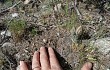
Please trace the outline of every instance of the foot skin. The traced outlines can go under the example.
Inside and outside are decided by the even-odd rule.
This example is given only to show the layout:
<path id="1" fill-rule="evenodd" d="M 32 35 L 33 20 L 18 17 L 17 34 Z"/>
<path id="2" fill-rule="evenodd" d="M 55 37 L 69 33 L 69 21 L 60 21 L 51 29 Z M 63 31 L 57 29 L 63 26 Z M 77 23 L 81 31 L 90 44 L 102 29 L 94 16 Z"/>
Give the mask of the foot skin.
<path id="1" fill-rule="evenodd" d="M 91 70 L 92 68 L 92 63 L 88 62 L 86 63 L 85 63 L 81 69 L 82 70 Z"/>
<path id="2" fill-rule="evenodd" d="M 40 50 L 40 52 L 36 51 L 33 56 L 32 63 L 32 70 L 63 70 L 60 65 L 57 59 L 53 49 L 50 47 L 48 48 L 49 58 L 47 55 L 45 47 L 41 47 Z M 24 61 L 20 61 L 20 70 L 29 70 L 27 66 Z M 91 70 L 92 66 L 92 64 L 91 63 L 88 63 L 84 64 L 84 65 L 81 70 Z"/>

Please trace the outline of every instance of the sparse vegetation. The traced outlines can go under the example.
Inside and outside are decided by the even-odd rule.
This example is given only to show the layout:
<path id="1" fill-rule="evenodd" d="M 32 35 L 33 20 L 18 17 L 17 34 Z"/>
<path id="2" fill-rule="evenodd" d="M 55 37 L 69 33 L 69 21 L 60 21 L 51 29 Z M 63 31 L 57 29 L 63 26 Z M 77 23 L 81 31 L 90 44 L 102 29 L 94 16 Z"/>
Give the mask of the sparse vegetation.
<path id="1" fill-rule="evenodd" d="M 19 41 L 22 37 L 23 34 L 26 27 L 26 22 L 24 20 L 20 20 L 14 19 L 9 23 L 9 30 L 12 32 L 14 40 Z"/>
<path id="2" fill-rule="evenodd" d="M 62 57 L 73 67 L 73 70 L 77 70 L 81 68 L 82 64 L 88 61 L 93 63 L 97 62 L 100 66 L 96 66 L 96 70 L 97 70 L 98 67 L 106 68 L 106 63 L 110 61 L 106 60 L 105 59 L 106 62 L 101 62 L 104 64 L 100 64 L 100 60 L 97 59 L 103 55 L 99 55 L 98 49 L 93 46 L 90 46 L 89 43 L 93 40 L 95 40 L 103 38 L 110 37 L 110 24 L 109 26 L 110 20 L 110 1 L 108 0 L 31 0 L 29 3 L 28 1 L 25 5 L 25 0 L 0 0 L 0 32 L 6 31 L 7 30 L 11 32 L 12 36 L 8 38 L 6 36 L 6 39 L 1 36 L 3 35 L 0 35 L 0 48 L 5 42 L 14 43 L 16 51 L 11 50 L 10 52 L 14 52 L 13 56 L 16 60 L 11 62 L 17 62 L 23 58 L 23 59 L 27 59 L 27 61 L 31 61 L 31 57 L 34 49 L 38 49 L 42 46 L 46 46 L 47 47 L 49 46 L 55 48 L 61 56 Z M 18 13 L 18 17 L 12 17 L 13 12 L 14 13 Z M 3 64 L 4 61 L 0 60 L 0 65 L 4 65 Z M 67 69 L 65 63 L 61 65 L 64 66 L 65 70 Z M 20 4 L 16 2 L 21 1 Z M 104 55 L 103 60 L 105 56 L 106 57 L 108 55 Z M 73 62 L 73 59 L 75 59 L 75 62 Z M 16 65 L 12 67 L 16 68 Z M 6 68 L 6 66 L 3 67 Z M 9 70 L 11 69 L 6 69 Z"/>
<path id="3" fill-rule="evenodd" d="M 37 34 L 37 31 L 34 27 L 31 32 L 31 35 L 34 36 Z"/>
<path id="4" fill-rule="evenodd" d="M 67 29 L 70 30 L 74 27 L 75 27 L 78 22 L 77 21 L 77 17 L 75 13 L 74 11 L 72 14 L 71 13 L 69 18 L 62 26 Z M 69 15 L 69 14 L 68 13 L 68 15 Z"/>

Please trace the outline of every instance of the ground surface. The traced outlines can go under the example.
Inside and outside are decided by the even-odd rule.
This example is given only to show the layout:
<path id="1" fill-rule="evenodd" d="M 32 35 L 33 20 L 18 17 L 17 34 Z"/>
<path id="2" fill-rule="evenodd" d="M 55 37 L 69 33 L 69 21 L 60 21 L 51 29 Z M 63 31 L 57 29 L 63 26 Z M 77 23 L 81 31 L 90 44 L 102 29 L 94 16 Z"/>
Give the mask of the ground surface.
<path id="1" fill-rule="evenodd" d="M 104 52 L 104 54 L 97 51 L 101 48 L 99 48 L 90 45 L 91 41 L 95 41 L 96 40 L 101 39 L 101 43 L 103 41 L 102 38 L 106 38 L 110 37 L 110 10 L 109 12 L 110 8 L 108 1 L 104 6 L 104 10 L 100 8 L 97 8 L 96 5 L 99 4 L 101 5 L 99 0 L 99 3 L 97 3 L 93 0 L 92 2 L 86 1 L 86 0 L 82 2 L 79 0 L 78 2 L 78 6 L 75 6 L 74 3 L 75 1 L 70 0 L 68 1 L 63 0 L 59 1 L 43 0 L 34 0 L 30 1 L 30 0 L 21 1 L 17 0 L 13 1 L 9 0 L 0 0 L 0 33 L 1 31 L 0 40 L 0 70 L 16 70 L 16 68 L 18 68 L 20 60 L 24 60 L 29 63 L 31 64 L 31 59 L 33 54 L 35 50 L 39 50 L 39 48 L 43 46 L 46 47 L 53 47 L 55 50 L 60 61 L 61 65 L 64 69 L 65 70 L 80 70 L 80 69 L 85 62 L 93 62 L 94 66 L 93 69 L 96 70 L 106 70 L 110 68 L 110 55 L 109 57 L 110 52 L 108 53 Z M 107 44 L 110 44 L 109 40 L 107 40 Z M 110 49 L 109 47 L 106 49 Z M 94 42 L 97 43 L 97 42 L 98 41 Z"/>

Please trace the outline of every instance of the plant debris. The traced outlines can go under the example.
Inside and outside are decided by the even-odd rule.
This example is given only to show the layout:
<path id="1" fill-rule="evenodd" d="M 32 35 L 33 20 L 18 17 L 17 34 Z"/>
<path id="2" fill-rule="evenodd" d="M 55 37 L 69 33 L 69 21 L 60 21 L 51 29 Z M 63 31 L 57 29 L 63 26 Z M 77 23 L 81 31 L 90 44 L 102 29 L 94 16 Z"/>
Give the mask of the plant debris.
<path id="1" fill-rule="evenodd" d="M 108 0 L 73 0 L 43 0 L 0 0 L 0 70 L 14 70 L 18 69 L 19 70 L 19 61 L 22 60 L 29 63 L 30 65 L 28 66 L 31 66 L 31 61 L 34 51 L 39 49 L 39 48 L 43 46 L 47 47 L 51 47 L 55 49 L 57 55 L 62 67 L 66 70 L 80 70 L 82 66 L 85 62 L 90 62 L 94 63 L 93 70 L 106 70 L 110 68 L 110 62 L 109 58 L 110 58 L 109 52 L 110 46 L 109 48 L 110 42 L 109 44 L 110 30 L 110 1 Z M 107 51 L 107 54 L 103 54 L 106 53 Z"/>

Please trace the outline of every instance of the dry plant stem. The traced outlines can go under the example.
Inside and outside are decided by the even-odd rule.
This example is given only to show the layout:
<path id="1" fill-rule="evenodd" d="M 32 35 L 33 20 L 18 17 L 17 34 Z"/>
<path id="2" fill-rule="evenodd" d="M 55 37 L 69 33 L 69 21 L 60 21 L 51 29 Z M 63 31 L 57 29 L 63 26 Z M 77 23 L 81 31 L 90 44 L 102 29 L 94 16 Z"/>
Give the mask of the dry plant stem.
<path id="1" fill-rule="evenodd" d="M 74 0 L 74 8 L 80 20 L 83 18 L 80 11 L 79 10 L 77 4 L 77 0 Z"/>
<path id="2" fill-rule="evenodd" d="M 4 12 L 8 11 L 16 6 L 22 2 L 23 1 L 19 1 L 19 2 L 8 8 L 0 12 L 0 14 L 4 13 Z"/>
<path id="3" fill-rule="evenodd" d="M 43 2 L 41 0 L 37 0 L 41 3 Z"/>

